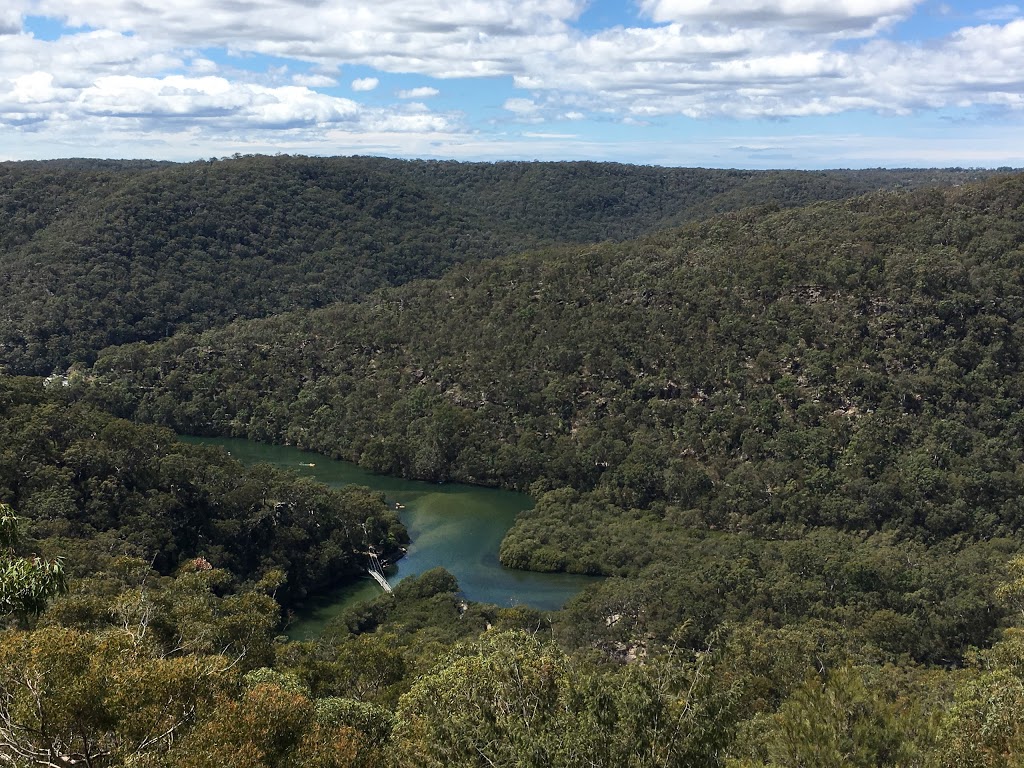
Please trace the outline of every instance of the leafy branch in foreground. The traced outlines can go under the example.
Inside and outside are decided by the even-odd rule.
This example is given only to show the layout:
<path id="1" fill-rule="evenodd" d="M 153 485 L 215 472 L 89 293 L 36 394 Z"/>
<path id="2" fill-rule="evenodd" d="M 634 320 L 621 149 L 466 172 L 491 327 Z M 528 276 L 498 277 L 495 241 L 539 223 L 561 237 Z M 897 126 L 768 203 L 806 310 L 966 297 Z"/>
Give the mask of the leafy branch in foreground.
<path id="1" fill-rule="evenodd" d="M 18 519 L 9 505 L 0 502 L 0 615 L 14 614 L 22 626 L 30 624 L 42 611 L 53 596 L 67 592 L 67 586 L 62 560 L 58 559 L 46 559 L 38 556 L 20 557 L 14 554 L 19 540 Z"/>

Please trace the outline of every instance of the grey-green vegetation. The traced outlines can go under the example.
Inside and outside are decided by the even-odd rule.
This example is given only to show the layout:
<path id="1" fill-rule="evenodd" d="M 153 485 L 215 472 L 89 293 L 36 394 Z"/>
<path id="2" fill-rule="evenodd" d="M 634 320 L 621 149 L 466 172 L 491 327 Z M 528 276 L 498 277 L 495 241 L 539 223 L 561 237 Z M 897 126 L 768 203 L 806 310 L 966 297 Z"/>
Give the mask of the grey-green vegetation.
<path id="1" fill-rule="evenodd" d="M 179 330 L 200 330 L 235 320 L 354 300 L 378 288 L 441 275 L 450 267 L 552 243 L 622 240 L 672 224 L 756 204 L 791 206 L 823 199 L 837 199 L 873 189 L 960 182 L 992 172 L 952 170 L 761 172 L 633 167 L 607 163 L 467 163 L 353 158 L 254 157 L 184 164 L 79 160 L 0 164 L 0 294 L 0 371 L 46 375 L 75 362 L 91 362 L 104 346 L 161 339 Z"/>
<path id="2" fill-rule="evenodd" d="M 68 205 L 100 205 L 79 173 L 107 178 L 135 208 L 120 226 L 96 217 L 95 265 L 144 263 L 153 254 L 222 254 L 223 273 L 259 293 L 261 275 L 288 291 L 321 271 L 253 269 L 278 258 L 278 240 L 252 235 L 290 212 L 286 199 L 243 194 L 233 175 L 286 179 L 315 168 L 334 179 L 333 193 L 293 185 L 295 200 L 363 195 L 357 208 L 384 222 L 407 178 L 420 178 L 420 201 L 436 201 L 494 249 L 474 250 L 449 239 L 440 262 L 390 240 L 363 255 L 373 278 L 318 300 L 240 301 L 234 322 L 211 297 L 195 298 L 201 314 L 140 334 L 100 300 L 92 337 L 78 321 L 49 328 L 47 339 L 8 335 L 2 360 L 10 371 L 38 372 L 77 362 L 62 387 L 26 378 L 0 379 L 0 496 L 24 521 L 23 550 L 63 559 L 69 592 L 54 591 L 31 624 L 0 630 L 0 749 L 11 764 L 311 766 L 1012 766 L 1024 755 L 1024 690 L 1021 407 L 1024 318 L 1024 176 L 1001 174 L 967 185 L 964 172 L 928 172 L 880 180 L 877 191 L 847 199 L 833 185 L 869 175 L 692 175 L 736 184 L 687 207 L 663 194 L 673 173 L 616 166 L 487 166 L 261 158 L 191 166 L 56 164 L 4 167 L 25 189 L 47 189 L 45 174 L 64 174 Z M 373 471 L 437 482 L 456 480 L 527 490 L 537 502 L 506 535 L 500 554 L 508 566 L 607 575 L 558 612 L 464 602 L 450 572 L 432 569 L 339 616 L 317 641 L 279 639 L 280 610 L 356 570 L 366 546 L 395 551 L 407 541 L 399 520 L 367 489 L 333 491 L 264 466 L 245 470 L 221 453 L 176 442 L 168 428 L 315 448 Z M 22 228 L 3 235 L 5 263 L 54 275 L 55 232 L 77 232 L 43 193 L 5 200 Z M 221 183 L 239 218 L 222 208 L 202 241 L 173 203 L 200 172 Z M 112 285 L 101 269 L 83 291 L 56 290 L 68 317 Z M 603 208 L 594 190 L 613 179 L 617 189 L 648 189 Z M 355 276 L 341 248 L 321 263 Z M 140 304 L 165 321 L 159 291 Z M 454 204 L 460 194 L 481 198 L 472 214 Z M 37 294 L 18 290 L 14 300 L 35 308 Z M 800 181 L 797 200 L 782 193 L 788 179 Z M 295 253 L 323 253 L 295 239 Z M 240 238 L 219 251 L 232 226 Z"/>

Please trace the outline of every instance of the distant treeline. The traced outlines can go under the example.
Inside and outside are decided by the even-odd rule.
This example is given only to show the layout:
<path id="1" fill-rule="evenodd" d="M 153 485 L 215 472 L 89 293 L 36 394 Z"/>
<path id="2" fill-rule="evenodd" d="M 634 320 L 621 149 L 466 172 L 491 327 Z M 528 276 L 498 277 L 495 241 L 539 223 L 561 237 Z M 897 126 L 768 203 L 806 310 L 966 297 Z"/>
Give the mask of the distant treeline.
<path id="1" fill-rule="evenodd" d="M 478 164 L 361 158 L 246 157 L 188 164 L 78 160 L 0 164 L 0 372 L 46 374 L 77 362 L 91 363 L 101 348 L 135 341 L 160 339 L 180 330 L 201 330 L 231 321 L 356 299 L 379 287 L 443 274 L 449 267 L 552 243 L 621 240 L 714 213 L 755 205 L 796 205 L 851 196 L 871 189 L 946 184 L 988 174 L 979 170 L 759 172 L 644 167 L 591 163 L 512 163 Z"/>

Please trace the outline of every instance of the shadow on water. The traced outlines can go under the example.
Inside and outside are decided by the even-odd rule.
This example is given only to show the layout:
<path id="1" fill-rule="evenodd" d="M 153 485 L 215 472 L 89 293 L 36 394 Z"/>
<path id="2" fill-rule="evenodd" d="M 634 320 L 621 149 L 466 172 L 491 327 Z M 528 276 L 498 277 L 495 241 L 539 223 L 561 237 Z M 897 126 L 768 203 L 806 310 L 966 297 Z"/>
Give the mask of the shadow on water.
<path id="1" fill-rule="evenodd" d="M 371 474 L 353 464 L 289 447 L 266 445 L 242 439 L 190 438 L 186 441 L 223 447 L 242 464 L 265 463 L 288 469 L 335 487 L 350 484 L 365 485 L 384 493 L 389 504 L 397 510 L 412 539 L 407 556 L 386 571 L 392 586 L 408 575 L 416 575 L 440 565 L 455 575 L 466 598 L 504 606 L 525 605 L 544 610 L 555 610 L 596 578 L 565 574 L 543 574 L 502 568 L 497 555 L 501 540 L 520 512 L 532 507 L 532 501 L 526 494 L 459 484 L 435 484 Z M 317 637 L 327 623 L 349 606 L 382 595 L 380 587 L 368 577 L 312 599 L 299 608 L 287 634 L 295 640 Z"/>

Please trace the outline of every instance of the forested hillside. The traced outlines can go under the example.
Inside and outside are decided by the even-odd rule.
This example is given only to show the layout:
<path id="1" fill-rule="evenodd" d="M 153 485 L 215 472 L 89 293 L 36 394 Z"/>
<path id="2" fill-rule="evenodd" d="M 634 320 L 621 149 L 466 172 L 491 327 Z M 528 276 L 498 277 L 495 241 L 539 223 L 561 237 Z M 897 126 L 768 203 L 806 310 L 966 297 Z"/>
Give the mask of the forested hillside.
<path id="1" fill-rule="evenodd" d="M 162 574 L 169 574 L 198 556 L 246 581 L 257 581 L 277 571 L 280 589 L 278 597 L 285 605 L 362 573 L 368 545 L 393 555 L 408 541 L 405 531 L 379 495 L 352 487 L 339 493 L 266 467 L 247 470 L 220 451 L 183 444 L 167 429 L 132 424 L 83 404 L 69 403 L 63 389 L 44 391 L 36 379 L 0 379 L 0 497 L 23 517 L 32 537 L 43 542 L 47 555 L 67 557 L 72 578 L 92 573 L 97 561 L 115 555 L 141 558 Z"/>
<path id="2" fill-rule="evenodd" d="M 1011 768 L 1024 752 L 1024 434 L 1024 175 L 1002 175 L 971 184 L 884 191 L 793 208 L 770 175 L 713 173 L 725 186 L 674 211 L 633 202 L 586 219 L 598 200 L 567 180 L 581 169 L 670 182 L 672 173 L 618 166 L 395 164 L 391 192 L 406 173 L 498 174 L 497 180 L 449 187 L 515 213 L 478 232 L 491 252 L 436 261 L 438 280 L 379 274 L 351 293 L 359 299 L 223 324 L 101 350 L 65 329 L 97 359 L 60 379 L 0 378 L 0 500 L 20 515 L 23 538 L 12 537 L 11 509 L 0 505 L 0 756 L 15 765 L 282 768 L 422 767 L 783 768 Z M 525 489 L 537 500 L 502 542 L 501 559 L 513 567 L 607 575 L 557 613 L 468 603 L 451 574 L 436 568 L 340 615 L 316 642 L 290 642 L 280 636 L 282 609 L 357 570 L 365 545 L 396 552 L 406 533 L 376 494 L 355 487 L 336 492 L 262 466 L 247 471 L 220 453 L 175 442 L 168 428 L 298 445 L 356 461 L 371 470 L 438 481 L 459 480 Z M 113 185 L 248 169 L 330 166 L 333 161 L 251 158 L 192 166 L 85 169 Z M 68 589 L 31 595 L 31 571 L 62 556 Z M 11 249 L 31 249 L 58 220 L 41 195 L 36 231 Z M 544 212 L 545 179 L 566 184 L 559 212 Z M 635 203 L 650 215 L 632 229 L 611 230 Z M 469 211 L 423 193 L 422 205 Z M 826 186 L 844 175 L 794 175 Z M 69 183 L 70 206 L 90 202 Z M 255 263 L 240 255 L 220 274 Z M 679 215 L 680 226 L 643 235 Z M 512 199 L 542 190 L 519 210 Z"/>
<path id="3" fill-rule="evenodd" d="M 180 329 L 204 329 L 230 321 L 355 299 L 378 287 L 441 275 L 448 267 L 556 242 L 590 242 L 625 239 L 714 212 L 758 204 L 794 205 L 849 196 L 871 189 L 957 182 L 987 174 L 963 171 L 748 172 L 640 167 L 591 163 L 497 163 L 412 162 L 370 158 L 248 157 L 183 165 L 136 162 L 62 161 L 0 164 L 0 288 L 5 298 L 0 314 L 0 371 L 45 375 L 75 362 L 90 362 L 104 346 L 165 337 Z"/>
<path id="4" fill-rule="evenodd" d="M 1015 550 L 1023 522 L 1019 405 L 1024 271 L 1024 176 L 942 191 L 886 193 L 788 211 L 745 211 L 624 244 L 557 249 L 459 268 L 442 279 L 384 291 L 365 302 L 232 325 L 219 331 L 108 351 L 83 381 L 83 394 L 125 414 L 191 433 L 218 433 L 301 445 L 355 460 L 374 470 L 436 480 L 458 479 L 531 489 L 539 503 L 509 533 L 500 553 L 508 566 L 629 576 L 638 588 L 611 583 L 602 599 L 621 608 L 590 612 L 597 636 L 601 614 L 635 615 L 612 632 L 623 642 L 691 620 L 695 641 L 726 617 L 758 617 L 780 624 L 811 616 L 837 622 L 894 652 L 934 661 L 958 658 L 968 644 L 983 642 L 1000 620 L 990 601 L 992 567 Z"/>
<path id="5" fill-rule="evenodd" d="M 356 460 L 375 470 L 434 480 L 458 479 L 519 487 L 601 489 L 613 503 L 635 508 L 661 502 L 699 511 L 699 521 L 711 529 L 767 531 L 818 525 L 860 530 L 901 529 L 929 541 L 962 532 L 977 537 L 1014 533 L 1021 526 L 1018 429 L 1024 268 L 1024 176 L 943 192 L 886 193 L 791 211 L 741 213 L 632 242 L 553 250 L 460 268 L 440 280 L 384 291 L 368 301 L 230 326 L 226 329 L 109 351 L 96 363 L 94 395 L 131 415 L 191 433 L 220 433 L 295 444 Z"/>

